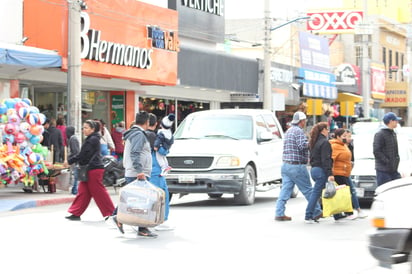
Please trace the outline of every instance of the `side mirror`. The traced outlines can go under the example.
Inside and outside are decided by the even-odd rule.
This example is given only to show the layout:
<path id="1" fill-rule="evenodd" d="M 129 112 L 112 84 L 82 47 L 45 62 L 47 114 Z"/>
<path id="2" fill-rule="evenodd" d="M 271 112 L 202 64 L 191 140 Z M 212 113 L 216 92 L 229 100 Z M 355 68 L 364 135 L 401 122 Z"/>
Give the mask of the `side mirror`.
<path id="1" fill-rule="evenodd" d="M 258 141 L 269 141 L 273 139 L 272 133 L 270 132 L 266 131 L 264 132 L 260 132 L 258 137 Z"/>

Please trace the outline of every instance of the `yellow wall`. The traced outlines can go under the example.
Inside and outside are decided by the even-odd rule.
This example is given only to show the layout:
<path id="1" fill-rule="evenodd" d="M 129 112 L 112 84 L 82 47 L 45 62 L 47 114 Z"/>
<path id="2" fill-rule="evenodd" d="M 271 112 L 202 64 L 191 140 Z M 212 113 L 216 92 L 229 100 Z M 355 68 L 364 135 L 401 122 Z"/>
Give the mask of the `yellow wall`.
<path id="1" fill-rule="evenodd" d="M 398 21 L 402 23 L 407 23 L 411 22 L 412 18 L 411 13 L 411 0 L 367 0 L 367 11 L 369 15 L 382 15 L 387 17 Z M 347 9 L 354 9 L 363 10 L 363 4 L 365 0 L 343 0 L 343 7 Z"/>

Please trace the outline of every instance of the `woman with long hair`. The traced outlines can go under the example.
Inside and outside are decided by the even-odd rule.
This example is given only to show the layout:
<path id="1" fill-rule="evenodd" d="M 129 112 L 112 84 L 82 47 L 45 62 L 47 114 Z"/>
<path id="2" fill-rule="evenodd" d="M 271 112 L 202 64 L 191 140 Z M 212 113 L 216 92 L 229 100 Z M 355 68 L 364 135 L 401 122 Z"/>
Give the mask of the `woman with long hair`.
<path id="1" fill-rule="evenodd" d="M 314 215 L 315 207 L 328 180 L 334 181 L 334 177 L 332 174 L 332 160 L 331 156 L 332 152 L 331 146 L 328 140 L 329 130 L 327 122 L 320 122 L 313 126 L 309 135 L 309 146 L 310 154 L 311 176 L 315 183 L 306 209 L 305 218 L 305 223 L 314 223 L 319 221 Z"/>
<path id="2" fill-rule="evenodd" d="M 111 216 L 114 210 L 114 205 L 107 190 L 103 184 L 104 167 L 102 161 L 102 156 L 100 152 L 100 124 L 92 120 L 86 120 L 83 124 L 83 134 L 87 137 L 81 147 L 80 153 L 72 158 L 68 159 L 68 164 L 78 163 L 80 165 L 88 165 L 88 170 L 87 181 L 80 181 L 78 188 L 78 192 L 68 211 L 72 215 L 66 216 L 67 219 L 75 221 L 80 221 L 80 217 L 87 208 L 92 198 L 94 199 L 101 213 L 106 221 Z"/>

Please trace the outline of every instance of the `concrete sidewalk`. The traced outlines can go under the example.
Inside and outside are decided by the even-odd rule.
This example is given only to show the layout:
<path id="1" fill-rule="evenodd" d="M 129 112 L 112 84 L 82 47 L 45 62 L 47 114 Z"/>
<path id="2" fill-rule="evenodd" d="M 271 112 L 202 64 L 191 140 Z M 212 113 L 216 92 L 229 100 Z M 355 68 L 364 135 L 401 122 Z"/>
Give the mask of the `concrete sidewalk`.
<path id="1" fill-rule="evenodd" d="M 70 193 L 69 191 L 65 191 L 57 189 L 55 193 L 44 192 L 41 186 L 38 191 L 34 191 L 30 193 L 23 191 L 23 186 L 20 182 L 19 184 L 1 185 L 0 188 L 0 212 L 9 211 L 13 211 L 17 210 L 42 206 L 62 204 L 70 204 L 74 200 L 75 196 Z M 113 198 L 117 197 L 118 193 L 116 193 L 113 187 L 107 187 L 109 193 Z M 46 189 L 47 192 L 47 186 Z"/>

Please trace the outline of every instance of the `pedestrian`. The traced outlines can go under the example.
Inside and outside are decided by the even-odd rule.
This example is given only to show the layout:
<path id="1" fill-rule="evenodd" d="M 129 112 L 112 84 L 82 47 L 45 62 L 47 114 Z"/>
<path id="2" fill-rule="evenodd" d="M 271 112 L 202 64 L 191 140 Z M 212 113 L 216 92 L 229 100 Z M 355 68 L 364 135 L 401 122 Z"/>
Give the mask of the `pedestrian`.
<path id="1" fill-rule="evenodd" d="M 331 145 L 332 153 L 332 173 L 336 183 L 339 185 L 345 185 L 350 186 L 349 179 L 352 168 L 352 154 L 350 150 L 346 144 L 347 140 L 346 138 L 347 136 L 346 129 L 340 128 L 335 130 L 334 134 L 334 138 L 329 141 Z M 336 222 L 337 221 L 346 217 L 353 214 L 353 212 L 344 212 L 342 213 L 334 214 L 333 216 Z"/>
<path id="2" fill-rule="evenodd" d="M 173 134 L 171 128 L 173 124 L 176 116 L 172 113 L 163 118 L 161 121 L 159 130 L 157 131 L 157 135 L 154 144 L 154 150 L 156 155 L 156 159 L 160 166 L 161 170 L 160 176 L 165 176 L 171 169 L 168 163 L 167 157 L 162 153 L 158 152 L 160 148 L 163 148 L 167 153 L 170 149 L 174 141 Z"/>
<path id="3" fill-rule="evenodd" d="M 50 119 L 48 118 L 46 118 L 44 124 L 43 122 L 43 126 L 44 130 L 42 134 L 43 138 L 42 137 L 41 145 L 47 147 L 49 150 L 50 148 L 50 134 L 48 130 L 48 129 L 50 125 Z"/>
<path id="4" fill-rule="evenodd" d="M 348 216 L 348 219 L 352 219 L 353 220 L 357 218 L 366 218 L 367 214 L 360 208 L 359 200 L 357 195 L 355 186 L 352 179 L 351 180 L 351 176 L 349 176 L 349 183 L 351 194 L 352 206 L 354 210 L 355 208 L 354 214 Z M 352 133 L 350 130 L 346 129 L 346 143 L 348 147 L 351 152 L 351 165 L 352 169 L 353 169 L 355 161 L 354 152 L 354 143 L 352 137 Z"/>
<path id="5" fill-rule="evenodd" d="M 152 157 L 150 145 L 145 132 L 147 130 L 149 123 L 149 114 L 145 110 L 140 112 L 136 113 L 135 122 L 133 126 L 122 135 L 125 142 L 125 147 L 123 161 L 123 165 L 125 169 L 125 178 L 126 184 L 133 182 L 137 179 L 150 181 L 150 178 L 152 170 Z M 138 235 L 143 237 L 154 238 L 158 236 L 146 227 L 138 227 Z M 113 212 L 113 220 L 121 233 L 124 234 L 123 224 L 117 221 L 117 207 Z"/>
<path id="6" fill-rule="evenodd" d="M 49 134 L 49 149 L 53 151 L 53 163 L 62 163 L 64 159 L 62 156 L 64 153 L 63 138 L 61 132 L 61 131 L 56 128 L 56 121 L 55 119 L 51 119 L 48 127 L 47 130 Z"/>
<path id="7" fill-rule="evenodd" d="M 125 131 L 125 122 L 123 121 L 119 121 L 113 129 L 111 134 L 115 149 L 114 150 L 115 155 L 116 155 L 118 160 L 122 162 L 124 150 L 123 134 Z"/>
<path id="8" fill-rule="evenodd" d="M 283 163 L 281 168 L 282 182 L 282 187 L 276 203 L 275 221 L 292 221 L 291 217 L 285 215 L 285 205 L 290 198 L 295 185 L 295 183 L 308 202 L 312 192 L 312 187 L 307 167 L 309 151 L 308 150 L 308 139 L 303 129 L 306 124 L 306 115 L 301 110 L 294 113 L 291 123 L 291 126 L 285 134 L 283 149 Z M 314 204 L 314 208 L 316 208 L 314 217 L 316 220 L 322 216 L 322 211 L 319 204 Z"/>
<path id="9" fill-rule="evenodd" d="M 110 133 L 108 129 L 106 128 L 105 123 L 102 119 L 95 119 L 95 121 L 99 122 L 101 126 L 100 135 L 101 133 L 101 153 L 103 156 L 110 155 L 111 151 L 113 151 L 115 150 L 115 146 L 112 138 Z"/>
<path id="10" fill-rule="evenodd" d="M 328 140 L 329 130 L 327 122 L 319 122 L 312 127 L 309 138 L 310 161 L 311 169 L 310 173 L 314 183 L 313 189 L 306 209 L 305 218 L 305 223 L 313 223 L 318 222 L 318 211 L 319 199 L 327 181 L 334 181 L 334 178 L 332 174 L 332 152 L 331 145 Z"/>
<path id="11" fill-rule="evenodd" d="M 162 189 L 165 193 L 165 209 L 164 222 L 153 229 L 159 231 L 172 230 L 175 228 L 166 223 L 168 219 L 170 206 L 170 199 L 168 187 L 166 182 L 165 177 L 160 175 L 162 170 L 157 160 L 156 154 L 156 151 L 154 151 L 154 143 L 157 136 L 156 132 L 157 124 L 157 118 L 155 114 L 149 113 L 149 125 L 146 131 L 146 135 L 148 139 L 151 146 L 152 158 L 152 170 L 150 178 L 150 182 L 156 186 Z M 157 153 L 161 153 L 167 155 L 168 151 L 167 152 L 162 146 L 157 152 Z"/>
<path id="12" fill-rule="evenodd" d="M 61 132 L 63 143 L 63 148 L 68 146 L 66 141 L 67 139 L 66 132 L 66 128 L 65 121 L 63 117 L 63 115 L 60 115 L 56 121 L 56 128 Z M 64 152 L 65 154 L 64 148 L 60 153 L 60 159 L 65 159 L 65 157 Z"/>
<path id="13" fill-rule="evenodd" d="M 77 163 L 80 165 L 88 165 L 87 181 L 80 181 L 78 188 L 78 193 L 68 210 L 68 212 L 72 214 L 66 217 L 68 220 L 79 221 L 82 215 L 87 208 L 92 198 L 94 199 L 101 213 L 106 220 L 111 216 L 114 210 L 114 206 L 109 194 L 103 183 L 104 168 L 100 151 L 100 133 L 99 135 L 100 128 L 98 123 L 92 120 L 86 120 L 83 124 L 83 134 L 87 137 L 81 147 L 80 153 L 72 158 L 68 159 L 68 164 L 71 165 Z"/>
<path id="14" fill-rule="evenodd" d="M 76 135 L 75 134 L 75 128 L 72 126 L 67 126 L 65 132 L 66 137 L 67 135 L 68 152 L 68 156 L 67 160 L 72 159 L 78 155 L 80 151 L 80 144 L 78 139 Z M 78 191 L 78 165 L 79 164 L 75 163 L 70 166 L 71 175 L 72 173 L 73 177 L 73 182 L 71 192 L 73 195 L 77 195 Z"/>
<path id="15" fill-rule="evenodd" d="M 394 112 L 389 112 L 384 115 L 383 120 L 385 126 L 382 128 L 375 134 L 373 142 L 373 151 L 375 158 L 375 164 L 377 185 L 379 186 L 389 181 L 401 178 L 398 168 L 400 160 L 398 149 L 397 136 L 394 130 L 397 126 L 401 118 L 396 116 Z"/>

